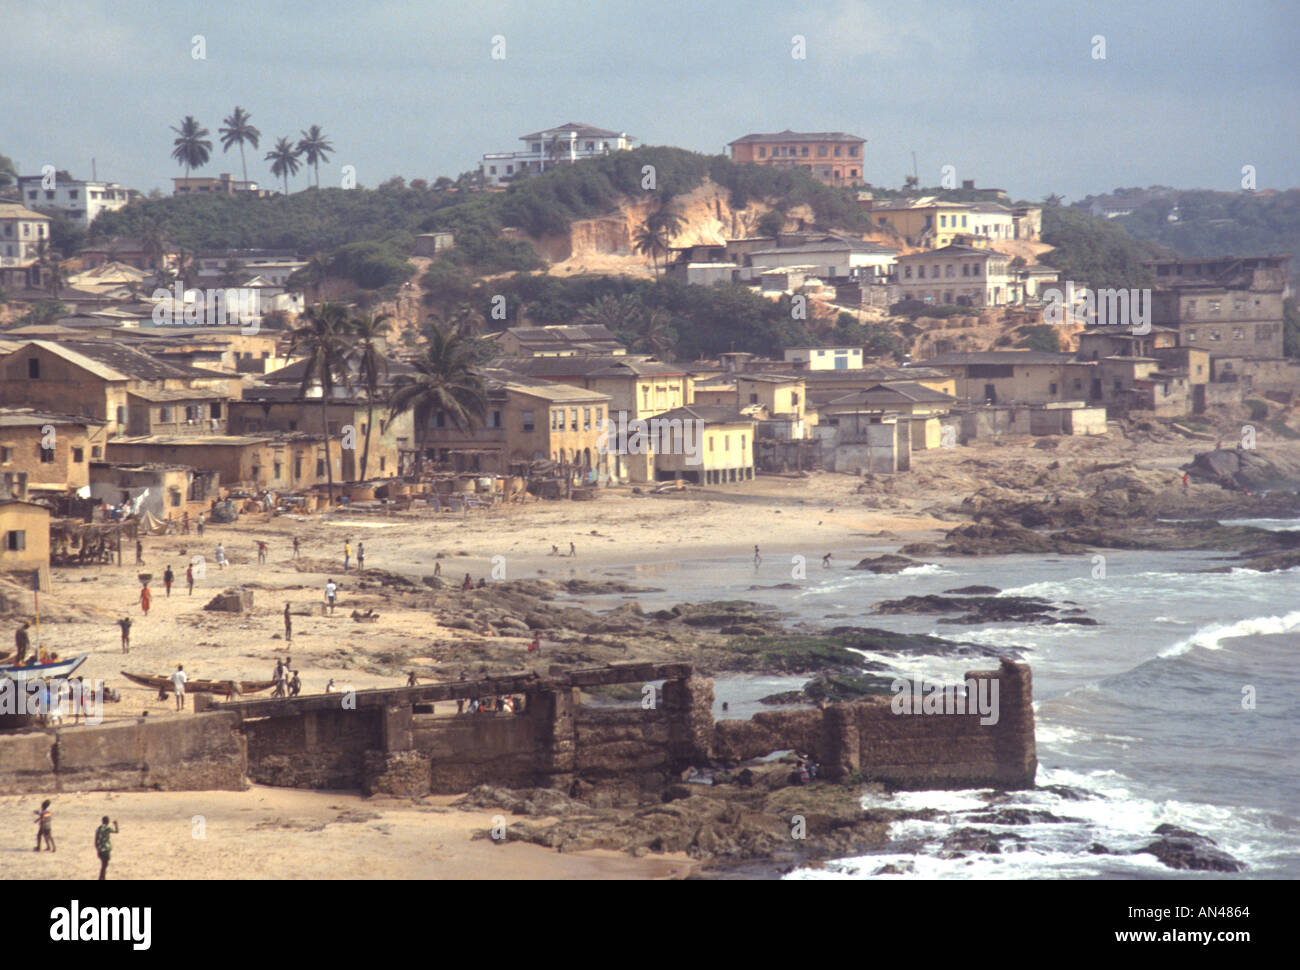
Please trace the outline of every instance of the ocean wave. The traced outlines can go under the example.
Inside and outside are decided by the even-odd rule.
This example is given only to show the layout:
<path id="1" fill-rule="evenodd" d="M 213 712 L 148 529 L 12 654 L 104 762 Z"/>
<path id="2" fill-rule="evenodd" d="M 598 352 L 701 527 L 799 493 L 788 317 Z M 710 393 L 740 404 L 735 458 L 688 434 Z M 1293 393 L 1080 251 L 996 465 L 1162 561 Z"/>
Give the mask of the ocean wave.
<path id="1" fill-rule="evenodd" d="M 1241 637 L 1261 635 L 1274 635 L 1288 633 L 1300 627 L 1300 611 L 1293 611 L 1282 616 L 1263 616 L 1244 619 L 1228 624 L 1216 623 L 1198 630 L 1189 637 L 1161 651 L 1158 656 L 1165 659 L 1183 655 L 1197 647 L 1208 650 L 1221 650 L 1225 640 Z"/>

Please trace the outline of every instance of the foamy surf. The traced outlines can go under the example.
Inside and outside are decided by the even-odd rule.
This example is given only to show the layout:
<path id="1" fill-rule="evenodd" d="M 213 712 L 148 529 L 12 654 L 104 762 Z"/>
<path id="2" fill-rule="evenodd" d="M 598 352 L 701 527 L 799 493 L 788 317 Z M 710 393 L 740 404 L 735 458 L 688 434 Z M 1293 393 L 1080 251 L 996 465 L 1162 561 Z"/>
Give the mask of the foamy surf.
<path id="1" fill-rule="evenodd" d="M 1274 635 L 1288 633 L 1300 627 L 1300 611 L 1293 611 L 1282 616 L 1256 617 L 1240 620 L 1231 624 L 1214 624 L 1202 628 L 1187 638 L 1161 651 L 1158 656 L 1164 658 L 1182 656 L 1197 647 L 1208 650 L 1221 650 L 1225 640 L 1242 637 L 1262 635 Z"/>

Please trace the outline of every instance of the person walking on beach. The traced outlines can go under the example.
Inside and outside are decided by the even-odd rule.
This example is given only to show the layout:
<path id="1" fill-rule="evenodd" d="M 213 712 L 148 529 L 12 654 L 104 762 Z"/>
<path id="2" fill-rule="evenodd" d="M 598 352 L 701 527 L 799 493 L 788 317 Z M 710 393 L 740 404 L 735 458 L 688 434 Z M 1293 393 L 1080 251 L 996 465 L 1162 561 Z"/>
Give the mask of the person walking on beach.
<path id="1" fill-rule="evenodd" d="M 193 563 L 190 563 L 187 567 L 186 574 L 186 578 L 188 590 L 188 595 L 192 596 L 194 585 L 194 578 Z"/>
<path id="2" fill-rule="evenodd" d="M 136 565 L 144 565 L 143 554 L 143 549 L 142 542 L 137 539 L 135 547 L 136 557 Z"/>
<path id="3" fill-rule="evenodd" d="M 183 513 L 182 524 L 182 528 L 183 534 L 187 535 L 190 534 L 190 515 L 188 509 Z"/>
<path id="4" fill-rule="evenodd" d="M 298 670 L 294 670 L 288 684 L 289 692 L 289 697 L 297 697 L 300 693 L 302 685 Z"/>
<path id="5" fill-rule="evenodd" d="M 832 554 L 829 552 L 823 556 L 822 560 L 822 564 L 823 568 L 830 568 Z"/>
<path id="6" fill-rule="evenodd" d="M 473 588 L 472 580 L 470 575 L 467 571 L 464 580 L 462 584 L 462 590 L 469 590 Z"/>
<path id="7" fill-rule="evenodd" d="M 334 612 L 336 604 L 337 586 L 330 577 L 325 586 L 325 593 L 331 616 Z"/>
<path id="8" fill-rule="evenodd" d="M 570 557 L 576 557 L 576 548 L 574 543 L 570 540 L 569 547 L 569 553 Z"/>
<path id="9" fill-rule="evenodd" d="M 219 542 L 216 551 L 216 557 L 219 569 L 223 570 L 226 565 L 226 556 L 223 544 Z"/>
<path id="10" fill-rule="evenodd" d="M 144 584 L 141 590 L 139 600 L 143 612 L 147 617 L 151 604 L 152 593 L 147 584 Z"/>
<path id="11" fill-rule="evenodd" d="M 441 573 L 441 565 L 440 561 L 435 561 L 435 567 L 433 576 L 440 577 Z"/>
<path id="12" fill-rule="evenodd" d="M 168 564 L 164 573 L 163 579 L 166 597 L 170 598 L 170 591 L 175 578 L 174 573 L 170 564 Z"/>
<path id="13" fill-rule="evenodd" d="M 105 880 L 111 854 L 111 835 L 120 831 L 116 820 L 112 821 L 110 829 L 110 821 L 108 816 L 102 816 L 102 823 L 96 830 L 94 839 L 96 852 L 101 864 L 98 880 Z"/>
<path id="14" fill-rule="evenodd" d="M 267 555 L 268 547 L 265 541 L 257 540 L 257 560 L 259 565 L 265 564 L 267 560 Z"/>
<path id="15" fill-rule="evenodd" d="M 344 565 L 345 573 L 349 568 L 350 560 L 352 551 L 349 540 L 345 540 L 344 553 Z"/>
<path id="16" fill-rule="evenodd" d="M 754 565 L 757 567 L 761 562 L 761 558 L 759 548 L 757 544 L 754 547 Z"/>
<path id="17" fill-rule="evenodd" d="M 52 834 L 52 814 L 50 810 L 51 801 L 47 799 L 42 802 L 40 809 L 36 813 L 36 823 L 38 827 L 34 851 L 41 852 L 42 845 L 51 852 L 55 851 L 55 845 Z"/>
<path id="18" fill-rule="evenodd" d="M 122 653 L 129 653 L 130 645 L 130 630 L 133 622 L 129 616 L 125 616 L 118 621 L 121 632 Z"/>
<path id="19" fill-rule="evenodd" d="M 30 638 L 27 632 L 30 627 L 30 622 L 24 621 L 15 632 L 15 639 L 16 655 L 15 666 L 21 666 L 30 647 Z"/>
<path id="20" fill-rule="evenodd" d="M 293 551 L 292 556 L 295 560 L 299 558 L 300 548 L 300 539 L 296 535 L 293 539 Z"/>
<path id="21" fill-rule="evenodd" d="M 357 548 L 357 560 L 358 570 L 364 570 L 364 561 L 365 557 L 364 550 L 364 542 L 359 540 Z"/>
<path id="22" fill-rule="evenodd" d="M 283 614 L 285 635 L 286 642 L 292 642 L 292 625 L 290 609 L 290 603 L 286 601 Z"/>
<path id="23" fill-rule="evenodd" d="M 185 705 L 185 686 L 188 678 L 183 670 L 183 666 L 178 664 L 176 671 L 172 674 L 170 679 L 172 683 L 176 698 L 176 707 L 177 711 L 183 710 Z"/>

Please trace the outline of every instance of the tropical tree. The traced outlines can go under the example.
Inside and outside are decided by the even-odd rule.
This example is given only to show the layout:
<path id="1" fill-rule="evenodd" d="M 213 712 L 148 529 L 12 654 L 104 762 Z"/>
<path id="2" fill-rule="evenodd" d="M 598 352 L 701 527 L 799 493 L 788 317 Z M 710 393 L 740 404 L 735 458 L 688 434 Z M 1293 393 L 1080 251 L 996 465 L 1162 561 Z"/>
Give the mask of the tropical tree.
<path id="1" fill-rule="evenodd" d="M 149 268 L 161 272 L 166 266 L 167 243 L 165 230 L 155 221 L 150 219 L 143 222 L 138 237 Z"/>
<path id="2" fill-rule="evenodd" d="M 913 175 L 906 175 L 904 181 L 904 190 L 908 191 L 917 189 L 919 184 L 919 180 L 917 176 Z"/>
<path id="3" fill-rule="evenodd" d="M 655 274 L 658 275 L 658 257 L 662 254 L 666 256 L 669 242 L 668 233 L 662 228 L 655 228 L 646 223 L 641 226 L 633 236 L 633 248 L 636 253 L 650 256 L 654 262 Z"/>
<path id="4" fill-rule="evenodd" d="M 578 310 L 577 318 L 580 324 L 605 327 L 622 338 L 632 335 L 636 330 L 643 313 L 643 308 L 638 298 L 631 294 L 625 294 L 618 296 L 608 294 Z"/>
<path id="5" fill-rule="evenodd" d="M 571 143 L 569 139 L 564 139 L 557 135 L 554 135 L 546 142 L 545 151 L 552 164 L 555 165 L 568 158 Z"/>
<path id="6" fill-rule="evenodd" d="M 639 352 L 647 353 L 665 361 L 672 361 L 675 352 L 676 334 L 670 323 L 670 316 L 661 309 L 650 309 L 641 315 L 639 323 L 639 334 L 633 347 Z"/>
<path id="7" fill-rule="evenodd" d="M 260 131 L 250 123 L 250 115 L 237 105 L 229 117 L 223 119 L 224 127 L 219 129 L 223 150 L 227 152 L 234 143 L 239 145 L 244 182 L 248 180 L 244 148 L 245 142 L 257 150 L 260 138 Z"/>
<path id="8" fill-rule="evenodd" d="M 174 147 L 171 157 L 184 166 L 187 179 L 192 169 L 201 167 L 209 161 L 212 143 L 208 138 L 209 131 L 203 127 L 191 116 L 186 115 L 180 127 L 170 126 L 172 130 L 178 134 L 173 143 Z"/>
<path id="9" fill-rule="evenodd" d="M 365 480 L 373 421 L 374 402 L 378 392 L 381 374 L 386 377 L 388 372 L 388 363 L 383 351 L 384 340 L 390 328 L 391 313 L 372 313 L 353 316 L 350 321 L 348 335 L 352 345 L 352 356 L 357 366 L 359 378 L 365 387 L 367 395 L 367 418 L 362 456 L 360 462 L 360 481 Z"/>
<path id="10" fill-rule="evenodd" d="M 475 421 L 482 422 L 486 412 L 486 388 L 474 365 L 474 347 L 472 341 L 455 329 L 433 325 L 426 333 L 428 344 L 423 354 L 412 362 L 417 374 L 398 378 L 389 400 L 390 418 L 410 410 L 416 422 L 420 456 L 424 456 L 428 428 L 436 414 L 444 414 L 453 427 L 466 434 Z"/>
<path id="11" fill-rule="evenodd" d="M 318 125 L 312 125 L 308 130 L 300 132 L 302 136 L 297 145 L 297 151 L 302 154 L 307 164 L 315 170 L 316 178 L 316 188 L 320 188 L 319 175 L 319 162 L 329 160 L 329 155 L 334 152 L 334 148 Z"/>
<path id="12" fill-rule="evenodd" d="M 50 291 L 55 301 L 59 298 L 62 289 L 66 282 L 66 274 L 61 263 L 62 255 L 51 247 L 47 239 L 43 238 L 37 243 L 36 254 L 36 264 L 39 268 L 46 289 Z"/>
<path id="13" fill-rule="evenodd" d="M 683 218 L 666 207 L 661 207 L 647 216 L 645 224 L 654 230 L 664 232 L 670 239 L 680 233 L 684 224 Z"/>
<path id="14" fill-rule="evenodd" d="M 7 156 L 0 154 L 0 186 L 16 185 L 18 177 L 17 168 L 13 160 Z"/>
<path id="15" fill-rule="evenodd" d="M 347 368 L 349 352 L 348 313 L 342 304 L 331 302 L 310 305 L 302 314 L 298 326 L 290 332 L 290 355 L 303 358 L 306 362 L 299 393 L 305 398 L 314 389 L 319 389 L 321 406 L 321 426 L 323 434 L 329 499 L 333 501 L 333 481 L 328 418 L 328 404 L 337 386 L 351 387 L 351 383 Z"/>
<path id="16" fill-rule="evenodd" d="M 279 137 L 273 149 L 264 156 L 264 160 L 272 162 L 271 169 L 273 176 L 282 177 L 285 195 L 288 196 L 288 175 L 296 175 L 301 165 L 299 158 L 299 151 L 293 146 L 288 137 Z"/>

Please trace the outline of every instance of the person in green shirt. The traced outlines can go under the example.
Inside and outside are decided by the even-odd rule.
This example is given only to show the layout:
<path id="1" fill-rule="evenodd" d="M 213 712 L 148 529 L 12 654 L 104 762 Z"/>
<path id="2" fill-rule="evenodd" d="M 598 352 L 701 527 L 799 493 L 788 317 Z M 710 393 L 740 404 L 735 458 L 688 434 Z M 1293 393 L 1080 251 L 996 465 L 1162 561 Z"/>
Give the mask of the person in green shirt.
<path id="1" fill-rule="evenodd" d="M 106 871 L 109 864 L 111 852 L 111 835 L 119 831 L 118 824 L 115 820 L 110 824 L 109 816 L 103 816 L 101 826 L 95 831 L 95 846 L 97 854 L 101 862 L 101 867 L 98 879 L 103 881 L 106 876 Z"/>

